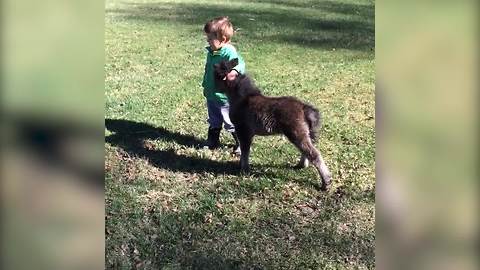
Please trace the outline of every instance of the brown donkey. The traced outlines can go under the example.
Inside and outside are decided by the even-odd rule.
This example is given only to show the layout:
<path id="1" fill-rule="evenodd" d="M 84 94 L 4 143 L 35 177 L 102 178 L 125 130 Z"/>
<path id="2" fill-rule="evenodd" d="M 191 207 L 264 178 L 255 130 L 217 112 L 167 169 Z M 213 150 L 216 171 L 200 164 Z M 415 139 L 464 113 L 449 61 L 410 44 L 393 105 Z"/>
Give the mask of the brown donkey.
<path id="1" fill-rule="evenodd" d="M 230 118 L 235 127 L 240 144 L 241 153 L 240 164 L 242 172 L 249 172 L 249 160 L 250 148 L 254 135 L 264 135 L 283 134 L 301 151 L 301 157 L 297 167 L 307 167 L 310 161 L 316 168 L 322 179 L 322 183 L 321 188 L 325 190 L 329 187 L 331 180 L 331 174 L 326 165 L 320 153 L 314 145 L 317 137 L 317 129 L 319 128 L 321 119 L 319 111 L 312 106 L 304 103 L 293 97 L 269 97 L 262 95 L 260 90 L 257 88 L 249 77 L 240 73 L 234 81 L 227 81 L 226 76 L 238 63 L 237 58 L 227 62 L 225 61 L 215 65 L 215 80 L 218 88 L 226 93 L 230 104 Z"/>

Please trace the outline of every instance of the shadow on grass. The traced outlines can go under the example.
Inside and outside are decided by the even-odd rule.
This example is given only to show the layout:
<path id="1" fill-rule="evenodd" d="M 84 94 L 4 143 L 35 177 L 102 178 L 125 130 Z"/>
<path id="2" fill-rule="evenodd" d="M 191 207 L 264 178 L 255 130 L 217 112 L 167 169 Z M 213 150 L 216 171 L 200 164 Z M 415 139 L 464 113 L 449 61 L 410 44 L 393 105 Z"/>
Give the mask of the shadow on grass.
<path id="1" fill-rule="evenodd" d="M 157 127 L 144 123 L 140 123 L 128 120 L 112 119 L 105 119 L 105 127 L 114 134 L 110 135 L 105 138 L 106 142 L 114 146 L 120 147 L 130 154 L 145 158 L 153 165 L 159 168 L 167 169 L 173 171 L 179 171 L 193 173 L 200 173 L 207 172 L 219 174 L 238 174 L 238 166 L 237 162 L 222 162 L 206 159 L 181 155 L 177 154 L 173 149 L 163 150 L 153 150 L 145 145 L 145 140 L 150 139 L 156 139 L 168 141 L 173 141 L 185 146 L 198 148 L 204 142 L 191 135 L 185 135 L 170 131 L 161 127 Z"/>
<path id="2" fill-rule="evenodd" d="M 192 26 L 198 26 L 196 32 L 200 37 L 202 27 L 207 20 L 219 16 L 229 16 L 238 30 L 238 36 L 248 40 L 244 41 L 249 44 L 255 44 L 259 42 L 286 43 L 307 47 L 322 48 L 328 50 L 335 48 L 340 48 L 363 51 L 373 51 L 375 44 L 374 9 L 374 4 L 364 5 L 327 1 L 323 1 L 316 3 L 305 3 L 299 4 L 294 2 L 278 1 L 267 1 L 283 8 L 275 8 L 262 6 L 255 3 L 246 3 L 242 6 L 225 4 L 193 4 L 151 3 L 125 3 L 125 8 L 106 9 L 107 13 L 117 18 L 156 23 L 180 23 Z M 319 15 L 313 17 L 311 11 L 317 11 Z M 306 7 L 300 10 L 295 7 Z"/>
<path id="3" fill-rule="evenodd" d="M 149 124 L 136 122 L 134 121 L 119 119 L 105 119 L 105 127 L 110 131 L 116 133 L 107 137 L 106 141 L 110 143 L 117 143 L 121 142 L 121 139 L 129 139 L 129 144 L 137 144 L 142 142 L 147 139 L 159 139 L 169 141 L 174 141 L 182 145 L 189 147 L 197 147 L 204 142 L 191 135 L 185 135 L 169 131 L 161 127 L 155 127 Z"/>
<path id="4" fill-rule="evenodd" d="M 106 137 L 105 141 L 113 146 L 120 147 L 128 153 L 135 156 L 141 157 L 149 161 L 153 166 L 174 171 L 189 173 L 208 173 L 234 175 L 240 175 L 239 161 L 217 161 L 209 159 L 182 155 L 177 154 L 173 149 L 162 150 L 152 149 L 144 143 L 147 139 L 175 142 L 187 147 L 191 147 L 199 149 L 201 144 L 204 142 L 191 135 L 186 135 L 173 132 L 161 127 L 155 127 L 149 124 L 136 122 L 128 120 L 114 119 L 105 119 L 105 128 L 114 133 Z M 281 173 L 278 169 L 282 170 L 289 169 L 294 170 L 293 167 L 287 164 L 281 166 L 277 166 L 270 164 L 256 164 L 252 166 L 252 171 L 249 177 L 257 177 L 273 179 L 277 179 Z M 252 193 L 260 191 L 266 186 L 273 187 L 275 181 L 269 181 L 257 182 L 244 182 L 246 190 Z M 319 179 L 302 179 L 294 181 L 309 188 L 313 185 L 316 189 L 320 189 L 321 184 Z M 313 166 L 307 169 L 313 170 Z M 290 179 L 296 179 L 295 176 Z"/>
<path id="5" fill-rule="evenodd" d="M 370 4 L 362 4 L 346 3 L 338 1 L 329 1 L 325 0 L 321 1 L 317 0 L 300 1 L 282 0 L 262 0 L 261 3 L 264 4 L 271 4 L 277 6 L 277 7 L 302 8 L 326 11 L 332 13 L 351 15 L 355 14 L 360 16 L 373 18 L 375 13 L 372 7 L 374 3 Z M 258 3 L 260 1 L 252 0 L 241 0 L 244 2 Z"/>

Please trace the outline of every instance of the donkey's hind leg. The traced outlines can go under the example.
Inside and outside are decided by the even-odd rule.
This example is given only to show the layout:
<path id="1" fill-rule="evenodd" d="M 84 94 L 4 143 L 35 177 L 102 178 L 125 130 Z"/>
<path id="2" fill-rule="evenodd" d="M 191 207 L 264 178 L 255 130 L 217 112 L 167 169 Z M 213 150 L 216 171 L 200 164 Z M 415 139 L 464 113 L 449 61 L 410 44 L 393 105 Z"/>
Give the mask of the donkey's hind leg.
<path id="1" fill-rule="evenodd" d="M 316 152 L 317 156 L 316 157 L 312 157 L 312 162 L 317 170 L 321 176 L 323 181 L 322 182 L 322 189 L 325 190 L 330 186 L 331 182 L 331 174 L 319 151 L 315 148 L 314 148 Z"/>
<path id="2" fill-rule="evenodd" d="M 311 138 L 305 133 L 298 136 L 292 136 L 293 134 L 289 136 L 286 134 L 292 143 L 301 151 L 302 155 L 301 161 L 305 157 L 312 163 L 320 175 L 322 179 L 322 189 L 327 190 L 331 182 L 331 174 L 323 159 L 321 154 L 315 147 L 312 142 Z"/>

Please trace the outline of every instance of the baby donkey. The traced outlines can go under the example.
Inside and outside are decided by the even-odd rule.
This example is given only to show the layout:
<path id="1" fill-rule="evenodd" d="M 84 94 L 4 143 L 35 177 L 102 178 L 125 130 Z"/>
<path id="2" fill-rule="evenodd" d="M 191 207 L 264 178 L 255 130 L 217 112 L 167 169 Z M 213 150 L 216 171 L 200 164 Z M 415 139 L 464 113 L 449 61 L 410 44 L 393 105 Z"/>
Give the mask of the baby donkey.
<path id="1" fill-rule="evenodd" d="M 293 97 L 268 97 L 263 95 L 248 76 L 239 74 L 235 80 L 230 81 L 226 79 L 226 75 L 238 64 L 238 59 L 228 60 L 215 65 L 215 82 L 218 88 L 227 95 L 230 105 L 230 118 L 235 128 L 240 144 L 241 153 L 240 164 L 242 172 L 249 172 L 249 160 L 250 148 L 254 135 L 263 135 L 283 134 L 301 151 L 301 157 L 297 167 L 307 167 L 310 161 L 316 168 L 322 179 L 321 189 L 325 190 L 329 187 L 331 180 L 331 174 L 324 161 L 321 154 L 314 145 L 317 137 L 317 129 L 319 128 L 321 119 L 319 111 L 312 106 L 304 103 Z"/>

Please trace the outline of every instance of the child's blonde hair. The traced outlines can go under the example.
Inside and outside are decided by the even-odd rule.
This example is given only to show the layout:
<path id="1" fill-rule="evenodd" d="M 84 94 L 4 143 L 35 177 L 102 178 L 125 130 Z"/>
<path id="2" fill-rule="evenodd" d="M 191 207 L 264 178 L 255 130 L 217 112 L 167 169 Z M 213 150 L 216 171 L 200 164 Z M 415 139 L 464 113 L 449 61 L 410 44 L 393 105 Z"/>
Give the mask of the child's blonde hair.
<path id="1" fill-rule="evenodd" d="M 211 20 L 206 23 L 204 27 L 204 32 L 207 34 L 215 33 L 220 40 L 223 36 L 224 37 L 228 40 L 230 40 L 234 33 L 233 26 L 228 17 L 226 16 L 221 16 L 223 17 L 218 17 Z"/>

